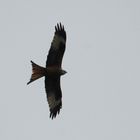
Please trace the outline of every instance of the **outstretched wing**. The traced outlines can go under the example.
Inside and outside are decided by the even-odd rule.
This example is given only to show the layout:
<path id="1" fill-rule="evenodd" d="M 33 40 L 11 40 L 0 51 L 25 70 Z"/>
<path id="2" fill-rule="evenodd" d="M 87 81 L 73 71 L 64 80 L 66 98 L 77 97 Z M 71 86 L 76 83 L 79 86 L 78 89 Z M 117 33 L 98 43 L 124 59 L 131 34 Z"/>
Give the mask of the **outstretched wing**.
<path id="1" fill-rule="evenodd" d="M 56 25 L 58 26 L 55 26 L 55 32 L 53 40 L 51 44 L 51 47 L 48 54 L 46 63 L 46 67 L 49 66 L 54 66 L 61 67 L 62 59 L 65 51 L 66 37 L 66 33 L 64 28 L 65 27 L 60 24 L 62 23 Z"/>
<path id="2" fill-rule="evenodd" d="M 50 118 L 52 118 L 52 119 L 56 117 L 57 113 L 58 115 L 62 106 L 62 102 L 61 100 L 62 96 L 60 84 L 60 76 L 56 76 L 58 77 L 45 77 L 45 87 L 47 95 L 47 98 L 50 110 Z"/>

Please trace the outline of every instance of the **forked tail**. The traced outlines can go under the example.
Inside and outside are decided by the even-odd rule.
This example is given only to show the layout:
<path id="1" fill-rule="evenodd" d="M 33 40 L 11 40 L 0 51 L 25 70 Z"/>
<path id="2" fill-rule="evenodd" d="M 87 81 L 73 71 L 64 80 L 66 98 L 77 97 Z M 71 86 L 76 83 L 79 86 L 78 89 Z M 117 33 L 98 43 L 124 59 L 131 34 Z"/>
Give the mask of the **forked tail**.
<path id="1" fill-rule="evenodd" d="M 36 80 L 44 76 L 45 76 L 45 68 L 42 67 L 36 64 L 32 61 L 31 60 L 32 68 L 32 74 L 30 80 L 27 84 L 27 85 Z"/>

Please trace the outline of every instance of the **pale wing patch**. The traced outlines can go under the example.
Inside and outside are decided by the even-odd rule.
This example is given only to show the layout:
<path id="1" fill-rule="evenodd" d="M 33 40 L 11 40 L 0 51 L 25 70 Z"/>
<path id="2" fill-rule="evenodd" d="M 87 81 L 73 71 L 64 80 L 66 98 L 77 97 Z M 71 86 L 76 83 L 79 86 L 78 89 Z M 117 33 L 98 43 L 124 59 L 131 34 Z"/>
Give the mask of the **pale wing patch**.
<path id="1" fill-rule="evenodd" d="M 61 99 L 57 100 L 56 101 L 55 97 L 53 93 L 48 97 L 48 102 L 50 109 L 53 109 L 61 103 Z"/>
<path id="2" fill-rule="evenodd" d="M 53 39 L 52 44 L 53 48 L 57 50 L 59 46 L 59 45 L 61 42 L 65 44 L 65 42 L 66 42 L 64 38 L 58 35 L 55 35 Z"/>

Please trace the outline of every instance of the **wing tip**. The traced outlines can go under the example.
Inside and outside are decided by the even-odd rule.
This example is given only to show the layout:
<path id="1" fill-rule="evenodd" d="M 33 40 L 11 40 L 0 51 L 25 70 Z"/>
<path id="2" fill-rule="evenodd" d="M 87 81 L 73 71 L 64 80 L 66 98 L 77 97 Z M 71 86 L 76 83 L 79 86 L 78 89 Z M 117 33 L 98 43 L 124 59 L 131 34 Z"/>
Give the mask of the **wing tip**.
<path id="1" fill-rule="evenodd" d="M 64 27 L 65 26 L 60 23 L 62 22 L 58 23 L 57 23 L 55 27 L 55 34 L 62 36 L 66 41 L 66 32 Z"/>
<path id="2" fill-rule="evenodd" d="M 55 26 L 55 30 L 56 32 L 61 31 L 65 31 L 64 27 L 65 26 L 60 23 L 62 22 L 57 23 L 57 25 Z"/>
<path id="3" fill-rule="evenodd" d="M 50 118 L 52 119 L 56 118 L 57 114 L 59 115 L 60 111 L 60 110 L 62 107 L 62 105 L 58 105 L 60 106 L 56 106 L 54 109 L 50 109 Z"/>

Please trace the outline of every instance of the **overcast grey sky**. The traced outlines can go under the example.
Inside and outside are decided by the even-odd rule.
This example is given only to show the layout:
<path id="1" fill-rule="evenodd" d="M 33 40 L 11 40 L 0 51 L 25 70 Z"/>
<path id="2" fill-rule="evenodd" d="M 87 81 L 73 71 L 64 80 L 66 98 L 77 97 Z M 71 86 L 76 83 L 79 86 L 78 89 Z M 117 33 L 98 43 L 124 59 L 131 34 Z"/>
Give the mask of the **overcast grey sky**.
<path id="1" fill-rule="evenodd" d="M 54 140 L 58 139 L 65 140 L 140 140 L 140 49 L 140 2 L 137 0 L 96 0 L 69 0 L 71 1 L 61 0 L 57 1 L 51 0 L 0 0 L 0 62 L 1 66 L 0 79 L 1 86 L 0 99 L 0 140 L 44 140 L 49 139 Z M 63 62 L 63 67 L 68 73 L 62 77 L 63 105 L 59 116 L 52 121 L 49 117 L 49 111 L 44 88 L 44 78 L 40 79 L 27 87 L 26 83 L 30 80 L 31 70 L 30 59 L 44 67 L 49 48 L 54 34 L 54 27 L 58 21 L 63 23 L 67 32 L 67 47 Z"/>

